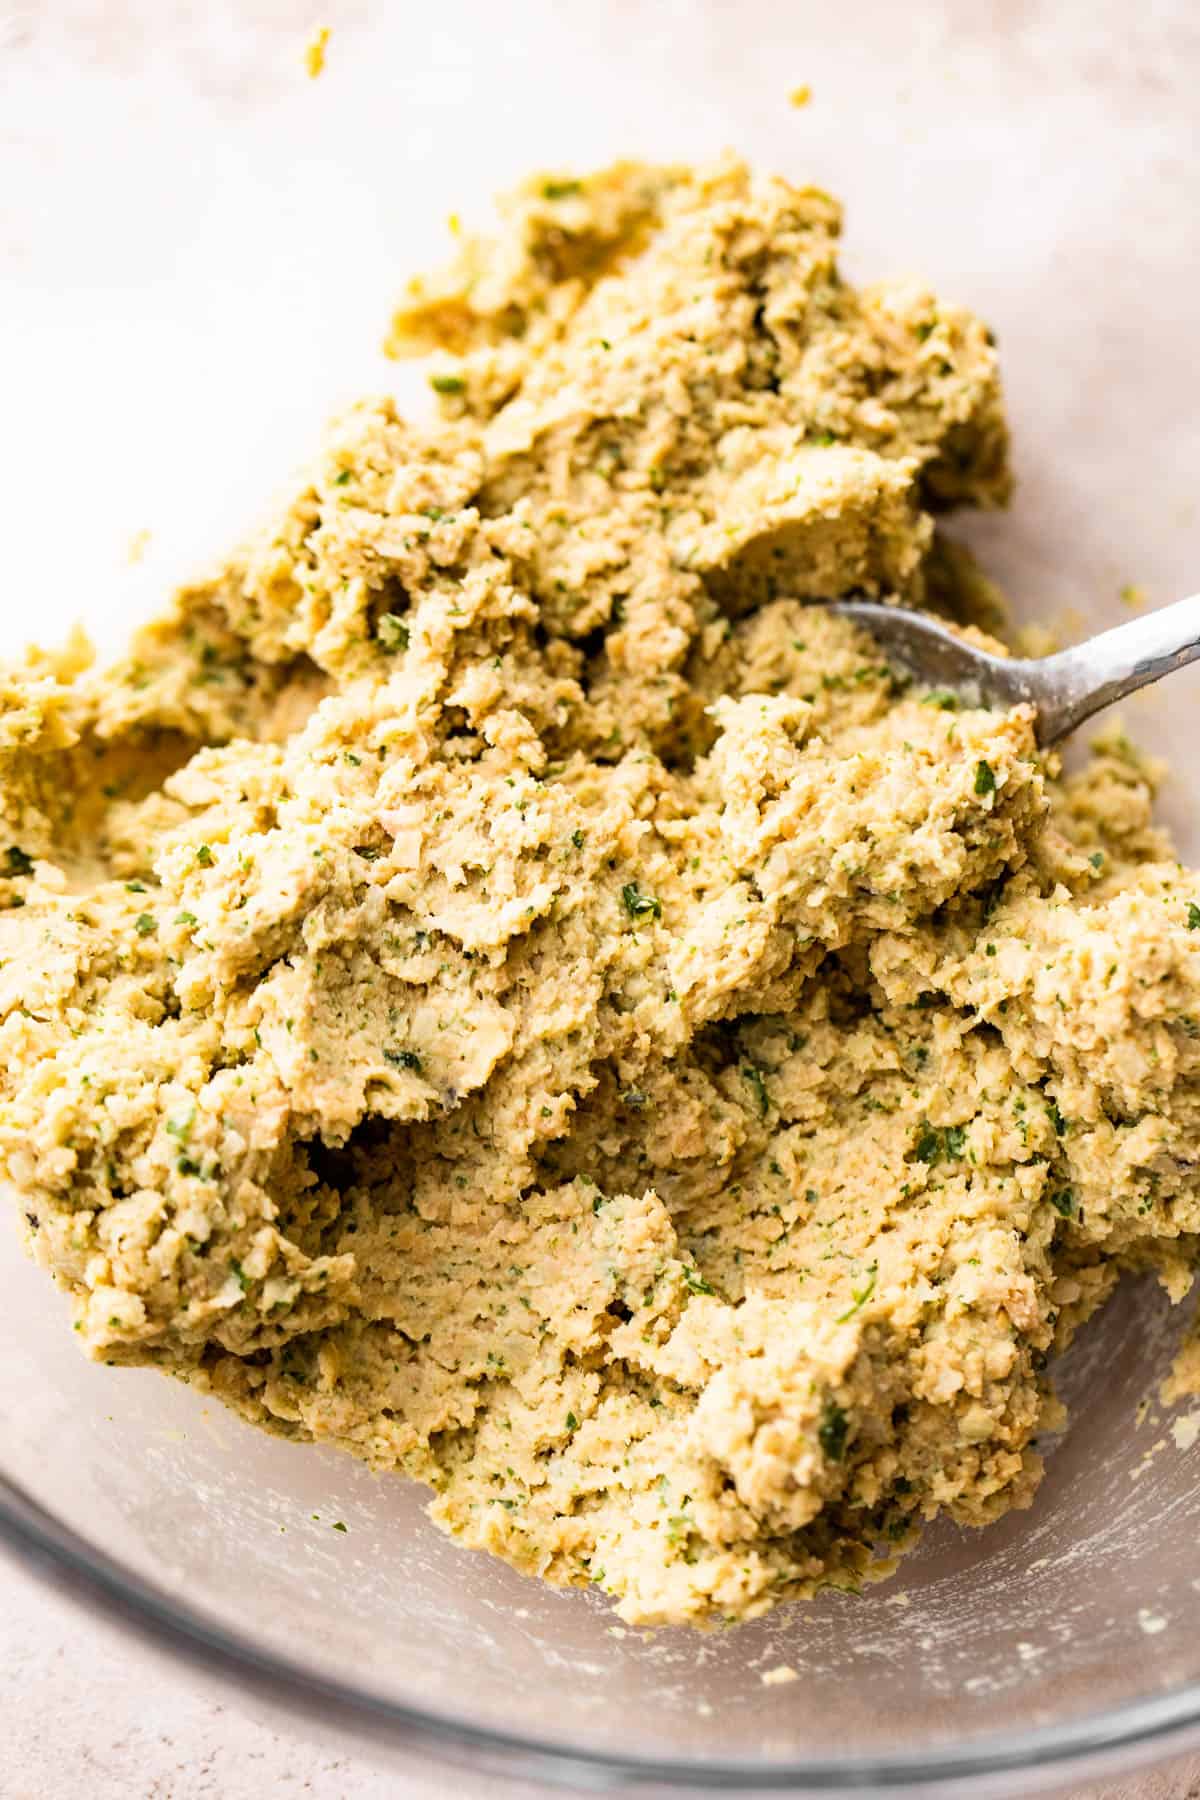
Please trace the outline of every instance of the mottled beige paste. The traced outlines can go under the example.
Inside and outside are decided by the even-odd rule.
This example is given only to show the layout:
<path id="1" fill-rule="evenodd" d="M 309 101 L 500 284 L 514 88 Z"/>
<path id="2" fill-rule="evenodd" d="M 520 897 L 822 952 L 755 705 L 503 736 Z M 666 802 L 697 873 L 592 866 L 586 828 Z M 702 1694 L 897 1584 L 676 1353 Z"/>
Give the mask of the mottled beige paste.
<path id="1" fill-rule="evenodd" d="M 1028 1499 L 1040 1472 L 1032 1439 L 1056 1417 L 1045 1365 L 1132 1262 L 1186 1290 L 1200 1231 L 1200 911 L 1151 811 L 1153 772 L 1118 738 L 1069 781 L 1035 747 L 1029 714 L 970 711 L 907 687 L 868 638 L 805 600 L 854 591 L 996 621 L 987 585 L 932 530 L 936 513 L 1006 498 L 1006 440 L 991 339 L 977 319 L 908 282 L 854 292 L 837 275 L 835 202 L 729 164 L 701 173 L 624 165 L 585 179 L 538 177 L 508 203 L 498 239 L 468 242 L 448 274 L 413 287 L 392 331 L 398 352 L 433 350 L 438 421 L 411 426 L 378 401 L 343 418 L 289 504 L 210 580 L 183 591 L 116 666 L 95 672 L 79 646 L 8 672 L 0 715 L 0 1165 L 90 1354 L 171 1371 L 288 1437 L 329 1441 L 430 1484 L 442 1527 L 556 1583 L 597 1583 L 637 1622 L 736 1620 L 829 1583 L 857 1588 L 938 1513 L 979 1524 Z"/>

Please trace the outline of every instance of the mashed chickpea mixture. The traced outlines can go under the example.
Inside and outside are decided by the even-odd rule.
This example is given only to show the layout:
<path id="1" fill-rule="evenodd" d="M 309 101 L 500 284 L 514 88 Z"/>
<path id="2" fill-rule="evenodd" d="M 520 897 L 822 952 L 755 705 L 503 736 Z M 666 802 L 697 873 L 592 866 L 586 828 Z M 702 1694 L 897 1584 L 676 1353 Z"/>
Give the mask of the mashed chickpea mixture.
<path id="1" fill-rule="evenodd" d="M 1028 1500 L 1041 1472 L 1034 1439 L 1057 1419 L 1046 1364 L 1133 1265 L 1186 1292 L 1200 1240 L 1200 892 L 1150 818 L 1154 771 L 1117 735 L 1069 780 L 1035 743 L 1030 711 L 969 710 L 907 684 L 866 635 L 807 601 L 853 592 L 936 606 L 972 631 L 997 616 L 987 585 L 933 526 L 951 506 L 1005 501 L 1008 453 L 992 338 L 976 318 L 909 282 L 853 291 L 837 274 L 835 202 L 728 162 L 705 171 L 620 165 L 586 178 L 537 177 L 507 203 L 496 240 L 466 240 L 452 269 L 412 286 L 391 333 L 398 354 L 431 352 L 436 422 L 410 425 L 384 400 L 351 411 L 267 529 L 141 633 L 124 661 L 96 671 L 82 642 L 7 671 L 0 714 L 0 1164 L 35 1251 L 67 1294 L 83 1348 L 108 1362 L 158 1365 L 291 1439 L 328 1441 L 433 1488 L 432 1517 L 457 1539 L 558 1584 L 595 1583 L 630 1621 L 711 1623 L 884 1573 L 935 1514 L 979 1525 Z"/>

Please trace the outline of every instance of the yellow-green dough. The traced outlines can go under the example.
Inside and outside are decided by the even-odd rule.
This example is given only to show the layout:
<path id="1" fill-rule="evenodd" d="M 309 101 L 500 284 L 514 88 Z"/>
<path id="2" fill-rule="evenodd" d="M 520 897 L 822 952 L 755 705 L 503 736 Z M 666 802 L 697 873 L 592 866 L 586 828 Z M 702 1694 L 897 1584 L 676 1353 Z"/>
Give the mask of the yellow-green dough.
<path id="1" fill-rule="evenodd" d="M 36 1252 L 68 1295 L 81 1346 L 108 1362 L 155 1363 L 295 1440 L 322 1439 L 430 1485 L 438 1525 L 555 1583 L 596 1583 L 631 1621 L 713 1623 L 884 1572 L 935 1514 L 979 1524 L 1029 1500 L 1041 1468 L 1032 1440 L 1057 1419 L 1046 1364 L 1130 1265 L 1151 1266 L 1182 1296 L 1200 1245 L 1200 891 L 1151 820 L 1154 769 L 1115 736 L 1070 780 L 1035 746 L 1030 713 L 969 710 L 906 685 L 869 638 L 806 601 L 851 592 L 939 606 L 970 631 L 997 617 L 989 588 L 932 523 L 954 504 L 1002 504 L 1010 481 L 995 352 L 980 321 L 910 282 L 854 291 L 837 274 L 837 204 L 729 161 L 704 171 L 621 165 L 587 177 L 538 176 L 507 202 L 496 238 L 465 241 L 451 270 L 412 286 L 391 332 L 397 353 L 431 351 L 437 419 L 410 425 L 384 400 L 351 411 L 265 530 L 140 634 L 124 661 L 97 671 L 81 642 L 7 670 L 0 689 L 0 1165 Z"/>

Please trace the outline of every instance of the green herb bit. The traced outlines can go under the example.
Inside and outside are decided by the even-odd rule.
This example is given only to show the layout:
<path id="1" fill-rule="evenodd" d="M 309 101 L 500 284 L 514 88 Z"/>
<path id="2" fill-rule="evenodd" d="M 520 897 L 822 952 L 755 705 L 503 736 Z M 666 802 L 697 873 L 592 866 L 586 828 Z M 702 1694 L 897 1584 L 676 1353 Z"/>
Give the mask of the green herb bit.
<path id="1" fill-rule="evenodd" d="M 33 858 L 18 845 L 8 847 L 6 854 L 6 862 L 7 872 L 10 878 L 27 878 L 34 873 L 35 863 Z"/>
<path id="2" fill-rule="evenodd" d="M 462 376 L 448 373 L 438 373 L 430 376 L 430 385 L 435 392 L 442 395 L 459 395 L 465 392 L 466 383 Z"/>
<path id="3" fill-rule="evenodd" d="M 154 934 L 157 930 L 157 922 L 154 916 L 148 913 L 142 913 L 135 922 L 135 928 L 138 935 L 144 937 Z"/>
<path id="4" fill-rule="evenodd" d="M 818 1427 L 818 1441 L 823 1452 L 830 1461 L 839 1462 L 843 1460 L 848 1437 L 849 1423 L 845 1410 L 831 1398 L 826 1398 L 823 1404 Z"/>
<path id="5" fill-rule="evenodd" d="M 335 476 L 333 484 L 339 486 L 344 486 L 351 480 L 352 472 L 349 468 L 344 468 Z"/>
<path id="6" fill-rule="evenodd" d="M 635 919 L 648 916 L 658 919 L 662 913 L 661 901 L 655 896 L 642 893 L 635 882 L 623 885 L 621 892 L 621 901 L 630 918 Z"/>
<path id="7" fill-rule="evenodd" d="M 196 916 L 189 911 L 184 910 L 175 915 L 174 924 L 190 927 L 194 927 L 198 922 Z"/>
<path id="8" fill-rule="evenodd" d="M 961 704 L 960 697 L 953 690 L 945 689 L 933 689 L 923 697 L 922 703 L 945 711 L 954 712 L 959 711 Z"/>
<path id="9" fill-rule="evenodd" d="M 852 1304 L 842 1314 L 838 1315 L 835 1322 L 840 1324 L 848 1321 L 856 1315 L 873 1295 L 877 1284 L 878 1264 L 872 1263 L 868 1269 L 866 1283 L 859 1289 L 852 1288 Z"/>
<path id="10" fill-rule="evenodd" d="M 422 1060 L 418 1054 L 408 1049 L 390 1050 L 385 1049 L 383 1053 L 385 1061 L 399 1068 L 420 1073 L 423 1067 Z"/>
<path id="11" fill-rule="evenodd" d="M 740 1070 L 742 1077 L 747 1081 L 753 1090 L 758 1101 L 760 1112 L 765 1116 L 769 1110 L 770 1101 L 762 1071 L 755 1065 L 751 1063 L 745 1063 Z"/>
<path id="12" fill-rule="evenodd" d="M 585 834 L 582 829 L 578 828 L 571 833 L 571 842 L 576 849 L 583 849 L 585 842 Z"/>
<path id="13" fill-rule="evenodd" d="M 201 844 L 196 851 L 196 862 L 201 866 L 207 867 L 212 865 L 214 860 L 212 850 L 208 844 Z"/>
<path id="14" fill-rule="evenodd" d="M 1200 929 L 1200 908 L 1195 901 L 1189 901 L 1187 911 L 1187 926 L 1189 930 Z"/>
<path id="15" fill-rule="evenodd" d="M 996 780 L 991 764 L 982 760 L 976 764 L 974 780 L 974 790 L 976 795 L 983 796 L 994 794 L 996 790 Z"/>
<path id="16" fill-rule="evenodd" d="M 572 1410 L 567 1412 L 566 1419 L 566 1429 L 570 1432 L 578 1431 L 580 1422 Z"/>
<path id="17" fill-rule="evenodd" d="M 1076 1206 L 1074 1194 L 1070 1187 L 1053 1193 L 1049 1196 L 1051 1204 L 1060 1215 L 1066 1218 L 1073 1218 L 1076 1213 Z"/>
<path id="18" fill-rule="evenodd" d="M 926 1122 L 922 1123 L 914 1153 L 914 1159 L 932 1167 L 939 1162 L 960 1159 L 966 1140 L 966 1126 L 957 1126 L 938 1128 Z"/>
<path id="19" fill-rule="evenodd" d="M 556 180 L 552 179 L 545 181 L 542 185 L 541 192 L 544 199 L 555 201 L 575 196 L 582 192 L 582 183 L 579 179 Z"/>
<path id="20" fill-rule="evenodd" d="M 332 1523 L 331 1529 L 337 1532 L 344 1534 L 348 1533 L 348 1528 L 344 1522 L 340 1521 L 336 1521 Z"/>
<path id="21" fill-rule="evenodd" d="M 409 627 L 398 615 L 388 612 L 381 615 L 376 624 L 376 638 L 383 648 L 390 653 L 407 650 L 410 640 Z"/>
<path id="22" fill-rule="evenodd" d="M 685 1283 L 689 1290 L 694 1294 L 711 1296 L 715 1291 L 701 1275 L 697 1269 L 690 1265 L 683 1265 L 682 1272 Z"/>
<path id="23" fill-rule="evenodd" d="M 138 880 L 134 880 L 124 884 L 126 892 L 135 893 L 143 893 L 147 891 L 145 884 Z"/>

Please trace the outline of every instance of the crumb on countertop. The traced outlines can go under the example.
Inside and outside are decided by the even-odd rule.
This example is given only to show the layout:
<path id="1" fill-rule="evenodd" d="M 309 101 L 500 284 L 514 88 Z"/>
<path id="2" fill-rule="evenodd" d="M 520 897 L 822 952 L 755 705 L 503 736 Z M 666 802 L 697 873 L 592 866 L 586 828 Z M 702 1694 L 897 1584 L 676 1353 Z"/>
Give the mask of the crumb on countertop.
<path id="1" fill-rule="evenodd" d="M 330 26 L 322 25 L 317 27 L 310 33 L 304 48 L 304 65 L 309 79 L 316 79 L 324 72 L 327 48 L 331 34 Z"/>

